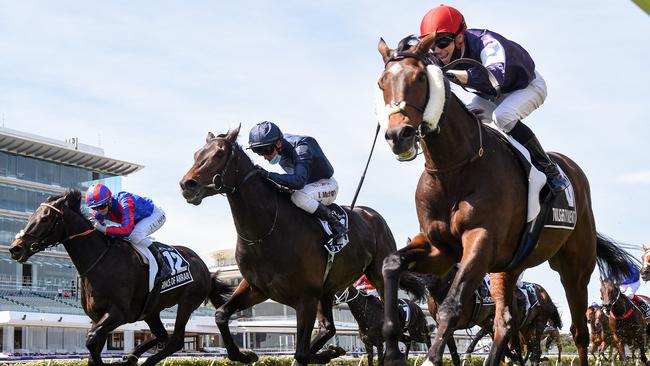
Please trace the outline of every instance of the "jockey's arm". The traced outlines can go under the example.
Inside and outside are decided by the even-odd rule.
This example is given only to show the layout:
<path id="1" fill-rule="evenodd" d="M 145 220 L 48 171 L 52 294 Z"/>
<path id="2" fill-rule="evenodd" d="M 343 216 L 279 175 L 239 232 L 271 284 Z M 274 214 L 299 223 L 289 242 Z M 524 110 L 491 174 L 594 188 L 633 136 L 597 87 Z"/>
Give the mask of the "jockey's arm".
<path id="1" fill-rule="evenodd" d="M 269 179 L 280 185 L 291 189 L 298 190 L 303 188 L 307 183 L 309 176 L 310 171 L 310 167 L 308 163 L 303 161 L 298 161 L 295 166 L 293 174 L 282 174 L 273 172 L 269 173 Z"/>
<path id="2" fill-rule="evenodd" d="M 504 48 L 499 41 L 493 39 L 485 40 L 483 48 L 480 54 L 481 62 L 487 70 L 489 70 L 496 79 L 499 85 L 503 85 L 505 80 L 505 63 L 506 57 Z M 493 95 L 497 94 L 484 70 L 479 67 L 471 67 L 466 72 L 467 76 L 467 80 L 466 84 L 470 87 L 485 94 Z"/>
<path id="3" fill-rule="evenodd" d="M 135 210 L 133 198 L 131 196 L 127 196 L 120 201 L 119 205 L 122 216 L 122 221 L 119 225 L 113 226 L 108 226 L 106 229 L 106 234 L 108 235 L 122 237 L 128 237 L 131 233 L 135 227 L 134 216 L 134 210 Z"/>

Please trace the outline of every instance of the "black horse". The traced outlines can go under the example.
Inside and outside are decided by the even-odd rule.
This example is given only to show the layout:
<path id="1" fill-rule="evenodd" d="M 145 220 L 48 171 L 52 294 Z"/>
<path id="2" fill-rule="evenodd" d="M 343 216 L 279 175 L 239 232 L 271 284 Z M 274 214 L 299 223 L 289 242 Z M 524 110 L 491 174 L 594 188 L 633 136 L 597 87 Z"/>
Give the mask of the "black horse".
<path id="1" fill-rule="evenodd" d="M 337 298 L 337 303 L 347 303 L 350 311 L 358 324 L 360 338 L 364 345 L 368 361 L 368 365 L 373 366 L 374 348 L 372 347 L 377 347 L 377 353 L 380 366 L 383 364 L 384 347 L 383 348 L 384 339 L 382 333 L 384 307 L 382 301 L 364 290 L 360 290 L 352 286 L 348 286 Z M 402 324 L 403 331 L 400 341 L 406 345 L 405 356 L 407 359 L 410 350 L 414 343 L 423 343 L 427 345 L 427 349 L 431 346 L 430 333 L 430 329 L 427 323 L 425 314 L 419 306 L 415 302 L 408 299 L 399 299 L 403 305 L 408 306 L 409 316 L 408 322 Z"/>
<path id="2" fill-rule="evenodd" d="M 343 348 L 332 346 L 325 350 L 319 351 L 335 333 L 332 310 L 334 295 L 364 274 L 383 293 L 382 263 L 385 257 L 396 250 L 395 240 L 385 220 L 372 208 L 356 206 L 353 210 L 346 209 L 349 220 L 349 243 L 331 260 L 323 245 L 328 237 L 317 220 L 293 204 L 287 195 L 278 191 L 264 178 L 256 173 L 253 163 L 236 141 L 240 127 L 216 137 L 208 132 L 205 145 L 195 153 L 193 165 L 180 182 L 183 195 L 189 204 L 199 205 L 205 197 L 225 193 L 230 205 L 237 233 L 236 258 L 243 280 L 230 299 L 216 312 L 216 321 L 231 360 L 246 363 L 254 362 L 257 358 L 254 352 L 240 350 L 233 340 L 228 327 L 228 321 L 232 314 L 269 299 L 295 308 L 297 318 L 297 336 L 295 358 L 300 364 L 314 363 L 323 364 L 345 353 Z M 402 278 L 401 286 L 415 292 L 424 293 L 424 286 L 414 276 L 410 286 L 408 278 Z M 317 316 L 319 324 L 317 336 L 310 342 L 312 330 Z"/>
<path id="3" fill-rule="evenodd" d="M 193 311 L 208 299 L 217 308 L 225 302 L 230 291 L 230 287 L 218 279 L 216 274 L 211 275 L 206 265 L 195 252 L 188 248 L 180 246 L 174 247 L 189 263 L 193 282 L 167 291 L 159 296 L 157 305 L 153 306 L 146 314 L 142 313 L 148 294 L 148 268 L 128 242 L 121 240 L 111 240 L 95 229 L 80 211 L 81 193 L 77 190 L 69 190 L 64 195 L 48 199 L 46 203 L 42 203 L 31 216 L 24 230 L 19 233 L 9 250 L 13 259 L 21 263 L 46 248 L 62 243 L 81 277 L 81 304 L 85 312 L 93 321 L 85 342 L 90 354 L 89 365 L 103 365 L 101 354 L 108 334 L 121 325 L 142 319 L 148 324 L 154 337 L 136 347 L 124 360 L 125 365 L 137 365 L 138 357 L 151 348 L 159 344 L 164 345 L 162 350 L 148 358 L 142 365 L 153 365 L 175 352 L 183 348 L 185 327 Z M 177 304 L 178 308 L 173 334 L 170 338 L 160 318 L 160 311 Z"/>

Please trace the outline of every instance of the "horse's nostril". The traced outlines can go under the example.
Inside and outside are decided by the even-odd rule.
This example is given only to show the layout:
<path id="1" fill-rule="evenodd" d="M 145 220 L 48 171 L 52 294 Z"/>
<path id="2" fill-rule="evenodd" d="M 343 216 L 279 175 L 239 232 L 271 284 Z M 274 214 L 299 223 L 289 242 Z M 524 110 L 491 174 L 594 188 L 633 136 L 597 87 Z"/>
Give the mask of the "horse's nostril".
<path id="1" fill-rule="evenodd" d="M 399 133 L 399 138 L 402 139 L 409 139 L 414 137 L 415 135 L 415 129 L 409 126 L 405 126 L 407 127 L 402 128 Z"/>
<path id="2" fill-rule="evenodd" d="M 191 179 L 189 179 L 184 182 L 181 183 L 181 187 L 184 189 L 195 189 L 198 185 L 198 184 L 195 180 Z"/>

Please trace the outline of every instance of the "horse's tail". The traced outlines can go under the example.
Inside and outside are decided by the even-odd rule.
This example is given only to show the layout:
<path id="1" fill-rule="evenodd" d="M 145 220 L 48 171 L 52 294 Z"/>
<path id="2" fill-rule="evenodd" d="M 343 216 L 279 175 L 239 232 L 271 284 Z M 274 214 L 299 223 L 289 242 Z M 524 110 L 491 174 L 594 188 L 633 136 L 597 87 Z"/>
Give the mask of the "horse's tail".
<path id="1" fill-rule="evenodd" d="M 634 264 L 638 264 L 638 260 L 631 255 L 625 250 L 621 248 L 622 244 L 600 233 L 597 233 L 597 245 L 596 249 L 597 253 L 597 262 L 600 273 L 601 280 L 605 279 L 609 279 L 615 282 L 620 282 L 625 278 L 633 275 L 630 263 Z"/>
<path id="2" fill-rule="evenodd" d="M 215 308 L 218 308 L 225 303 L 233 292 L 233 287 L 227 284 L 223 281 L 218 278 L 219 271 L 211 273 L 211 288 L 208 297 L 210 301 Z"/>
<path id="3" fill-rule="evenodd" d="M 420 302 L 425 301 L 427 293 L 425 281 L 420 276 L 413 272 L 407 271 L 401 275 L 399 283 L 399 288 L 409 293 L 413 301 Z"/>
<path id="4" fill-rule="evenodd" d="M 559 330 L 562 329 L 563 325 L 562 324 L 562 320 L 557 307 L 553 302 L 553 310 L 551 314 L 550 315 L 549 321 L 553 327 Z"/>

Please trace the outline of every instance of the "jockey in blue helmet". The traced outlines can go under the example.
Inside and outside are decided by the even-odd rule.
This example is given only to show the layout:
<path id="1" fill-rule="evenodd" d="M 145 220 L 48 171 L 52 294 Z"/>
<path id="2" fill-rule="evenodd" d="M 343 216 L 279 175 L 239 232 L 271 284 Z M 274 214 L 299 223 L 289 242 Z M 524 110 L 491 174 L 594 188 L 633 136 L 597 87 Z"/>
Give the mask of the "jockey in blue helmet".
<path id="1" fill-rule="evenodd" d="M 127 240 L 152 263 L 158 263 L 163 277 L 170 275 L 171 271 L 167 262 L 160 254 L 149 235 L 158 230 L 166 220 L 165 212 L 150 199 L 127 192 L 120 192 L 114 195 L 105 185 L 98 183 L 89 187 L 86 193 L 86 205 L 93 210 L 94 225 L 97 229 L 109 236 L 121 237 Z M 151 288 L 156 274 L 152 274 L 149 283 Z M 118 225 L 106 225 L 107 220 Z"/>
<path id="2" fill-rule="evenodd" d="M 421 21 L 420 29 L 421 37 L 435 32 L 436 37 L 431 52 L 445 65 L 459 58 L 469 58 L 479 62 L 495 77 L 501 87 L 502 95 L 497 100 L 496 92 L 485 73 L 477 67 L 460 64 L 447 72 L 448 76 L 462 85 L 466 85 L 475 90 L 477 95 L 473 98 L 468 106 L 470 110 L 483 110 L 484 123 L 493 122 L 501 130 L 511 136 L 528 150 L 536 167 L 546 175 L 549 188 L 555 195 L 568 187 L 569 181 L 560 172 L 558 167 L 545 152 L 532 130 L 521 121 L 546 101 L 547 87 L 543 77 L 538 71 L 532 58 L 523 47 L 495 32 L 485 29 L 467 29 L 464 17 L 458 10 L 450 6 L 441 5 L 431 9 Z"/>
<path id="3" fill-rule="evenodd" d="M 265 121 L 254 125 L 249 134 L 249 148 L 255 153 L 261 156 L 272 164 L 279 164 L 287 174 L 272 173 L 260 168 L 260 172 L 267 178 L 280 185 L 293 190 L 291 201 L 297 206 L 311 214 L 315 214 L 318 218 L 327 222 L 332 230 L 334 240 L 337 241 L 347 233 L 347 229 L 340 223 L 338 215 L 329 209 L 326 205 L 333 203 L 338 193 L 338 183 L 333 177 L 334 170 L 316 140 L 311 137 L 286 134 L 282 133 L 278 126 L 271 122 Z"/>

